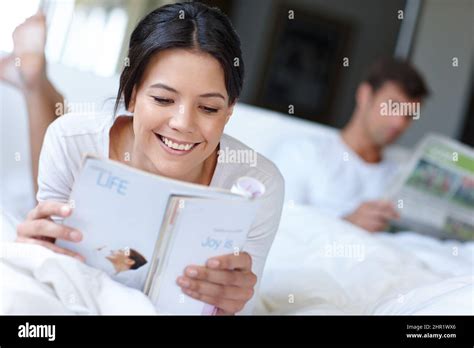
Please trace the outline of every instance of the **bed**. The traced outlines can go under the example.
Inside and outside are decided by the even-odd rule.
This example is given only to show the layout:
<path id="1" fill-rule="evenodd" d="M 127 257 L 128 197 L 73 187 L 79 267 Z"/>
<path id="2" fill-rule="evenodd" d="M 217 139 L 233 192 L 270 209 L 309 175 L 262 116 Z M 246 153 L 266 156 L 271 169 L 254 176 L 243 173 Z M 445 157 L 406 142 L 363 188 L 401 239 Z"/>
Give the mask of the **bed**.
<path id="1" fill-rule="evenodd" d="M 474 314 L 474 242 L 441 241 L 411 232 L 370 234 L 348 223 L 325 215 L 313 207 L 288 204 L 284 207 L 280 227 L 269 255 L 257 299 L 256 314 L 335 315 L 359 314 Z M 13 243 L 16 225 L 34 205 L 29 165 L 26 111 L 21 96 L 11 88 L 0 84 L 1 152 L 0 183 L 1 209 L 0 237 L 2 241 L 0 267 L 3 283 L 0 288 L 1 314 L 154 314 L 153 307 L 142 293 L 114 282 L 103 273 L 65 256 L 58 255 L 38 246 Z M 331 128 L 244 104 L 238 104 L 225 131 L 270 158 L 284 136 L 286 140 L 303 135 L 316 136 L 337 130 Z M 62 67 L 52 66 L 49 70 L 55 82 L 70 100 L 91 100 L 101 106 L 106 98 L 114 95 L 117 77 L 106 79 L 92 77 L 85 79 L 82 73 Z M 388 155 L 402 162 L 407 157 L 407 149 L 392 146 Z M 71 86 L 67 81 L 87 81 L 96 88 L 91 91 L 78 83 Z"/>
<path id="2" fill-rule="evenodd" d="M 461 243 L 454 241 L 441 241 L 414 233 L 406 232 L 393 235 L 385 233 L 370 234 L 348 223 L 319 213 L 314 207 L 286 205 L 283 211 L 281 225 L 269 255 L 257 299 L 256 314 L 265 315 L 283 314 L 287 315 L 406 314 L 429 314 L 474 315 L 474 286 L 473 265 L 474 243 Z M 141 292 L 124 286 L 112 280 L 103 272 L 92 268 L 70 257 L 59 255 L 39 246 L 11 242 L 15 234 L 15 219 L 3 210 L 1 230 L 4 241 L 1 247 L 0 272 L 3 282 L 0 292 L 0 314 L 155 314 L 154 308 Z"/>
<path id="3" fill-rule="evenodd" d="M 404 232 L 395 234 L 383 233 L 370 234 L 349 223 L 324 215 L 312 207 L 286 205 L 284 209 L 281 224 L 268 258 L 261 286 L 257 313 L 262 314 L 429 314 L 474 314 L 474 278 L 473 274 L 474 242 L 441 241 L 412 232 Z"/>

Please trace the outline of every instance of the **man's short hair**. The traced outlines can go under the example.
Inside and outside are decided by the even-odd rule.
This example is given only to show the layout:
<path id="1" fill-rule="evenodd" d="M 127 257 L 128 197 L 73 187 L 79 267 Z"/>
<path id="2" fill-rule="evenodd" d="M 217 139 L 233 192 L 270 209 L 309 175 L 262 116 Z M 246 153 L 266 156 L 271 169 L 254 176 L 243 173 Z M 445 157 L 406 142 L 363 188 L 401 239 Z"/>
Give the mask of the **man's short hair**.
<path id="1" fill-rule="evenodd" d="M 131 248 L 128 251 L 128 258 L 129 258 L 134 261 L 134 264 L 129 268 L 132 270 L 138 269 L 139 268 L 147 263 L 147 261 L 140 253 L 135 250 Z"/>
<path id="2" fill-rule="evenodd" d="M 394 82 L 400 87 L 407 96 L 413 99 L 421 99 L 429 95 L 429 91 L 423 78 L 419 72 L 408 62 L 404 60 L 396 58 L 384 58 L 377 61 L 369 68 L 368 73 L 364 81 L 368 83 L 374 92 L 378 90 L 387 82 Z"/>

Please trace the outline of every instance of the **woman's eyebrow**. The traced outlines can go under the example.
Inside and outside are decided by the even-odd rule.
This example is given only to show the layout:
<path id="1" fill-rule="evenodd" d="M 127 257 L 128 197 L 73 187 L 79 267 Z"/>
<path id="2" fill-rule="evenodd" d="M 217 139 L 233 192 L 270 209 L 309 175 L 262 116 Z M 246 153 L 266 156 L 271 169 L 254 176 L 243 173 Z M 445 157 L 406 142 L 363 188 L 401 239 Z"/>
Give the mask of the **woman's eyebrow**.
<path id="1" fill-rule="evenodd" d="M 179 94 L 179 92 L 173 88 L 162 83 L 156 83 L 152 85 L 148 88 L 161 88 L 169 91 L 175 93 Z M 226 100 L 224 96 L 222 94 L 215 92 L 213 93 L 207 93 L 199 95 L 199 97 L 206 98 L 217 97 L 223 99 L 224 101 Z"/>
<path id="2" fill-rule="evenodd" d="M 158 83 L 151 85 L 150 88 L 160 88 L 165 89 L 171 92 L 178 93 L 178 91 L 173 88 L 162 83 Z"/>
<path id="3" fill-rule="evenodd" d="M 226 100 L 224 96 L 222 94 L 218 93 L 205 93 L 207 94 L 202 94 L 198 96 L 204 98 L 216 97 L 221 98 L 225 101 Z"/>

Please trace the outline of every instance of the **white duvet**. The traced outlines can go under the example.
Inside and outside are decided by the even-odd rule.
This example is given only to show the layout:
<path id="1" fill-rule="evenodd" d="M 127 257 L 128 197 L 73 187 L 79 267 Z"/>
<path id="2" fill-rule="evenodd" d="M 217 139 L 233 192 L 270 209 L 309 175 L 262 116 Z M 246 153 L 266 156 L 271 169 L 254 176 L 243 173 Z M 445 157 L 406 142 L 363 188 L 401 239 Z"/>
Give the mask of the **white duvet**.
<path id="1" fill-rule="evenodd" d="M 2 279 L 0 294 L 0 314 L 7 314 L 144 314 L 155 314 L 154 308 L 147 298 L 139 291 L 124 286 L 114 281 L 104 273 L 88 266 L 70 257 L 58 255 L 42 247 L 17 243 L 3 243 L 2 248 L 2 258 L 0 262 L 0 275 Z"/>
<path id="2" fill-rule="evenodd" d="M 260 290 L 259 314 L 468 314 L 474 314 L 474 279 L 473 275 L 474 253 L 474 242 L 462 243 L 451 241 L 441 241 L 414 233 L 390 234 L 386 233 L 370 234 L 346 222 L 325 216 L 312 207 L 285 206 L 280 227 L 268 258 Z"/>
<path id="3" fill-rule="evenodd" d="M 9 242 L 15 237 L 15 219 L 3 211 L 1 215 L 0 234 L 2 242 L 0 246 L 0 314 L 28 314 L 47 315 L 86 314 L 156 314 L 154 307 L 145 295 L 139 291 L 122 285 L 114 281 L 102 271 L 92 268 L 73 258 L 57 254 L 45 248 L 35 245 Z"/>
<path id="4" fill-rule="evenodd" d="M 443 242 L 411 233 L 393 235 L 385 234 L 370 234 L 342 221 L 330 218 L 309 207 L 285 207 L 280 228 L 268 258 L 259 294 L 257 314 L 474 314 L 473 262 L 474 252 L 474 243 Z M 153 306 L 143 294 L 113 281 L 105 274 L 69 257 L 58 255 L 38 246 L 7 242 L 3 242 L 1 247 L 0 270 L 0 314 L 155 314 Z M 2 213 L 2 240 L 12 240 L 14 233 L 14 223 Z"/>

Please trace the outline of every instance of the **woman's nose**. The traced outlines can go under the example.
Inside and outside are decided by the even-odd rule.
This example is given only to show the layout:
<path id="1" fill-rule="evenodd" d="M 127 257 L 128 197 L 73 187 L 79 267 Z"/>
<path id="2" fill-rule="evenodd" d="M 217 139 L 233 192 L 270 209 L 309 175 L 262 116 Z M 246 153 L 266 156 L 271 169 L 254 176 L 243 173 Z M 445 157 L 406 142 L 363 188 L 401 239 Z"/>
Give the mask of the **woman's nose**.
<path id="1" fill-rule="evenodd" d="M 195 115 L 193 111 L 192 107 L 181 104 L 178 108 L 173 114 L 169 121 L 169 126 L 175 130 L 185 133 L 189 133 L 194 132 L 196 127 L 195 120 Z"/>

